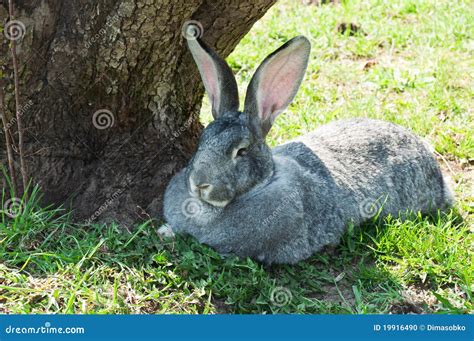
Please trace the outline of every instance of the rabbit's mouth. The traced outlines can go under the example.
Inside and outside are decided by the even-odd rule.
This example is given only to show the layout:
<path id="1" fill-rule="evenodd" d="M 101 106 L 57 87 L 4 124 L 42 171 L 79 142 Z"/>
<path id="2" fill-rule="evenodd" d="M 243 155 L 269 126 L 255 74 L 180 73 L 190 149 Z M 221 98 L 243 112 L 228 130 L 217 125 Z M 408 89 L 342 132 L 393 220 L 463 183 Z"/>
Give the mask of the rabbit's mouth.
<path id="1" fill-rule="evenodd" d="M 224 201 L 216 201 L 203 198 L 199 198 L 202 200 L 211 205 L 216 207 L 223 208 L 227 206 L 229 204 L 230 200 Z"/>
<path id="2" fill-rule="evenodd" d="M 190 190 L 189 193 L 191 196 L 204 202 L 212 206 L 222 208 L 226 207 L 231 201 L 233 199 L 230 199 L 218 198 L 213 195 L 213 192 L 209 192 L 197 190 Z"/>
<path id="3" fill-rule="evenodd" d="M 190 191 L 189 194 L 193 197 L 215 207 L 222 208 L 226 207 L 230 202 L 232 200 L 216 200 L 212 199 L 205 195 L 202 195 L 202 193 L 193 191 Z"/>

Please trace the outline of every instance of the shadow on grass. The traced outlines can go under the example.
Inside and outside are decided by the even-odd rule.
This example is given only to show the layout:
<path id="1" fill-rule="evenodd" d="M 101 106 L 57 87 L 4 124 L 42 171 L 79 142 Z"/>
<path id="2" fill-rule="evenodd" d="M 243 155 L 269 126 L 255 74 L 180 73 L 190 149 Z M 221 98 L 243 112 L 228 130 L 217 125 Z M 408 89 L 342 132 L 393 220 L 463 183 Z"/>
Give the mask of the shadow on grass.
<path id="1" fill-rule="evenodd" d="M 71 277 L 70 281 L 79 295 L 83 286 L 92 292 L 99 290 L 115 290 L 112 298 L 106 295 L 102 300 L 117 300 L 117 296 L 123 295 L 121 309 L 97 310 L 95 302 L 88 311 L 117 312 L 128 313 L 136 311 L 126 305 L 141 299 L 139 312 L 257 313 L 420 313 L 428 311 L 429 307 L 411 302 L 401 295 L 402 285 L 399 278 L 395 277 L 380 264 L 381 255 L 389 251 L 376 245 L 386 238 L 385 224 L 371 224 L 360 229 L 348 231 L 337 248 L 316 254 L 309 259 L 294 265 L 279 265 L 265 267 L 249 259 L 223 258 L 213 250 L 198 243 L 190 237 L 179 237 L 174 240 L 163 240 L 157 234 L 152 222 L 142 223 L 132 232 L 128 232 L 113 224 L 85 226 L 71 223 L 68 217 L 59 210 L 37 208 L 32 196 L 33 204 L 26 205 L 20 215 L 12 219 L 2 214 L 0 225 L 0 263 L 10 269 L 34 278 L 47 278 L 60 276 Z M 79 312 L 79 302 L 73 297 L 59 305 L 57 312 Z M 0 285 L 0 297 L 7 295 L 12 286 L 29 286 L 26 280 L 16 282 L 12 279 L 7 286 Z M 119 290 L 121 286 L 132 287 L 126 293 Z M 63 284 L 59 290 L 72 290 Z M 48 290 L 58 290 L 53 284 Z M 101 307 L 109 305 L 102 303 Z"/>

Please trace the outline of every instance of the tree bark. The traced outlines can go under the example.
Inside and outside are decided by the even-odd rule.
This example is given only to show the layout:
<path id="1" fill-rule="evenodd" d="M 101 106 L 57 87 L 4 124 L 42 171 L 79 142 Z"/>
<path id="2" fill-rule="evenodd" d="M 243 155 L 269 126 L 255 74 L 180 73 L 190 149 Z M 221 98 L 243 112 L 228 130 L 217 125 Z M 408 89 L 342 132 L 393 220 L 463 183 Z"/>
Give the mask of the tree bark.
<path id="1" fill-rule="evenodd" d="M 182 25 L 189 20 L 197 20 L 203 27 L 203 38 L 223 56 L 227 56 L 241 39 L 276 0 L 188 0 L 184 1 L 160 0 L 103 0 L 99 1 L 19 0 L 15 2 L 15 16 L 26 28 L 23 38 L 17 41 L 20 72 L 21 99 L 27 172 L 33 183 L 40 185 L 44 203 L 62 205 L 72 209 L 77 220 L 117 221 L 126 226 L 142 218 L 159 218 L 161 214 L 162 195 L 171 176 L 184 165 L 194 151 L 201 129 L 198 118 L 203 92 L 203 87 L 182 35 Z M 8 40 L 3 35 L 0 56 L 3 72 L 8 84 L 4 89 L 8 120 L 14 122 L 14 97 L 11 61 L 8 57 Z M 9 19 L 5 0 L 0 9 L 0 25 L 5 25 Z M 5 163 L 6 157 L 3 134 L 0 138 L 0 160 Z M 18 138 L 15 124 L 10 128 L 13 137 Z"/>

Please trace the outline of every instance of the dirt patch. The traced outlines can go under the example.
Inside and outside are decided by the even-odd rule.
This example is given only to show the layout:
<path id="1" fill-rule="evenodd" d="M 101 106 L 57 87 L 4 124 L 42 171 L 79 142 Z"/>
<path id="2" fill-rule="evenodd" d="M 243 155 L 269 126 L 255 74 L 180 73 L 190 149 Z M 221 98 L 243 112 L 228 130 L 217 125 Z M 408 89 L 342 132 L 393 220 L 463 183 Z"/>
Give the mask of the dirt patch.
<path id="1" fill-rule="evenodd" d="M 352 308 L 355 303 L 355 298 L 354 294 L 352 290 L 352 286 L 346 282 L 342 281 L 335 284 L 330 285 L 330 284 L 323 286 L 322 289 L 323 293 L 317 299 L 334 304 L 336 304 L 348 306 L 348 308 Z"/>
<path id="2" fill-rule="evenodd" d="M 301 2 L 305 5 L 312 5 L 319 6 L 327 4 L 338 4 L 342 1 L 340 0 L 304 0 Z"/>
<path id="3" fill-rule="evenodd" d="M 438 154 L 436 154 L 441 170 L 450 188 L 451 188 L 456 201 L 471 202 L 472 207 L 472 200 L 474 197 L 474 165 L 472 159 L 467 160 L 463 160 L 460 162 L 456 162 Z M 467 211 L 461 212 L 463 219 L 473 219 Z"/>
<path id="4" fill-rule="evenodd" d="M 212 304 L 217 314 L 227 314 L 232 313 L 231 309 L 230 309 L 229 305 L 226 304 L 224 299 L 220 299 L 212 297 Z"/>
<path id="5" fill-rule="evenodd" d="M 436 152 L 436 156 L 443 174 L 447 177 L 454 178 L 461 176 L 469 184 L 474 184 L 474 159 L 464 160 L 460 161 L 462 162 L 457 162 L 447 158 L 437 153 Z"/>
<path id="6" fill-rule="evenodd" d="M 362 31 L 360 26 L 354 23 L 347 23 L 343 22 L 343 23 L 338 24 L 337 29 L 338 32 L 342 34 L 348 34 L 349 36 L 353 36 L 359 33 L 360 34 L 364 34 L 364 32 Z"/>
<path id="7" fill-rule="evenodd" d="M 423 309 L 419 306 L 410 302 L 404 301 L 401 302 L 392 304 L 389 310 L 390 314 L 421 314 L 425 313 Z"/>
<path id="8" fill-rule="evenodd" d="M 372 68 L 373 67 L 377 64 L 377 61 L 374 59 L 371 59 L 367 60 L 363 66 L 363 70 L 367 70 Z"/>
<path id="9" fill-rule="evenodd" d="M 403 289 L 401 293 L 402 301 L 394 303 L 390 308 L 390 313 L 397 314 L 424 314 L 433 312 L 435 310 L 435 305 L 437 302 L 436 298 L 429 289 L 418 286 L 408 286 Z"/>

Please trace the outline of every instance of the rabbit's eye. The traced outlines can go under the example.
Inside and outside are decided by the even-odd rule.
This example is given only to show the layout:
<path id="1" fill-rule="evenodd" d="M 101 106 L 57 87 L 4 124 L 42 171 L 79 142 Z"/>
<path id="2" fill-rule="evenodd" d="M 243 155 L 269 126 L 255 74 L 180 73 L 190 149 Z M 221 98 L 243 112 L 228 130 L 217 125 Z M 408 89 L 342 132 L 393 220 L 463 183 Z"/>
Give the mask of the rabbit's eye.
<path id="1" fill-rule="evenodd" d="M 236 155 L 241 157 L 247 155 L 248 151 L 247 148 L 240 148 L 237 152 L 237 154 Z"/>

